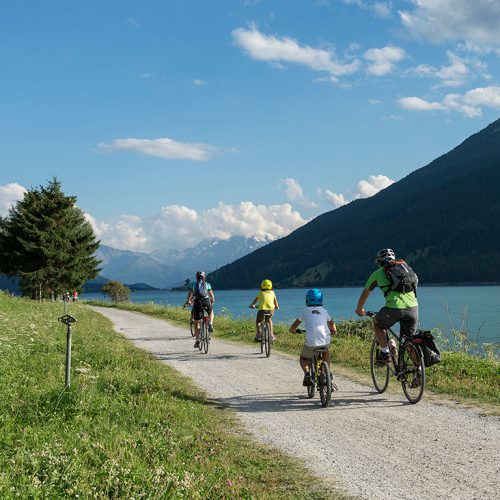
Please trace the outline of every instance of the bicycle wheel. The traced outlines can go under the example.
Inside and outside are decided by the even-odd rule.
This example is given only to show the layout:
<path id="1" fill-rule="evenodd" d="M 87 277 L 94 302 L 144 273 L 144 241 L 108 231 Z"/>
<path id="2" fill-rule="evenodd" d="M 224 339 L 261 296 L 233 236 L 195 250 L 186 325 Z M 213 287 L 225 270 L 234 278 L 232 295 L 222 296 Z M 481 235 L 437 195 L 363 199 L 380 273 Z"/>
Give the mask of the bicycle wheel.
<path id="1" fill-rule="evenodd" d="M 264 351 L 264 348 L 265 340 L 263 323 L 261 323 L 259 327 L 260 339 L 260 349 L 261 355 Z"/>
<path id="2" fill-rule="evenodd" d="M 192 337 L 195 337 L 196 331 L 196 323 L 194 321 L 190 321 L 190 332 Z"/>
<path id="3" fill-rule="evenodd" d="M 264 330 L 263 335 L 264 333 L 265 343 L 265 351 L 266 357 L 269 357 L 271 353 L 271 336 L 270 327 L 269 323 L 265 323 Z"/>
<path id="4" fill-rule="evenodd" d="M 400 355 L 401 356 L 400 365 L 400 378 L 403 390 L 406 397 L 410 403 L 415 404 L 419 402 L 423 395 L 425 387 L 425 366 L 421 349 L 418 347 L 410 343 L 405 343 L 402 347 Z"/>
<path id="5" fill-rule="evenodd" d="M 199 347 L 198 345 L 199 351 L 202 351 L 204 342 L 205 340 L 205 326 L 203 321 L 201 321 L 200 324 Z"/>
<path id="6" fill-rule="evenodd" d="M 328 363 L 325 361 L 323 361 L 320 366 L 318 377 L 318 383 L 321 402 L 323 407 L 327 407 L 330 403 L 331 399 L 332 385 L 330 374 L 330 369 Z"/>
<path id="7" fill-rule="evenodd" d="M 205 323 L 205 331 L 204 348 L 204 352 L 207 353 L 208 353 L 209 346 L 210 340 L 210 334 L 206 325 Z"/>
<path id="8" fill-rule="evenodd" d="M 313 398 L 315 394 L 315 388 L 316 390 L 315 383 L 315 372 L 312 364 L 316 362 L 312 360 L 310 361 L 309 370 L 309 374 L 312 381 L 312 385 L 308 386 L 307 387 L 307 393 L 309 398 Z"/>
<path id="9" fill-rule="evenodd" d="M 389 381 L 389 364 L 382 364 L 377 361 L 377 356 L 380 351 L 380 345 L 377 338 L 373 339 L 371 351 L 370 366 L 371 374 L 375 389 L 380 393 L 383 393 L 387 388 Z"/>

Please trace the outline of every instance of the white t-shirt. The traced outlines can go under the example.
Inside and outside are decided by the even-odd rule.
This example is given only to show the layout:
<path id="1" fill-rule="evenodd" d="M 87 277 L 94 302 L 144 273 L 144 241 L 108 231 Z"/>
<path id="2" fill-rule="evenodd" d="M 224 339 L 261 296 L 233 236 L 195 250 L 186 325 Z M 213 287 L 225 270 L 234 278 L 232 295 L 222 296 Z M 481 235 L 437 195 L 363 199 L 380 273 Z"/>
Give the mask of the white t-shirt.
<path id="1" fill-rule="evenodd" d="M 330 333 L 327 322 L 331 320 L 331 318 L 327 310 L 321 306 L 316 306 L 312 307 L 306 306 L 303 311 L 302 317 L 301 319 L 304 324 L 304 327 L 306 331 L 305 344 L 312 347 L 326 345 L 330 343 L 331 339 Z"/>

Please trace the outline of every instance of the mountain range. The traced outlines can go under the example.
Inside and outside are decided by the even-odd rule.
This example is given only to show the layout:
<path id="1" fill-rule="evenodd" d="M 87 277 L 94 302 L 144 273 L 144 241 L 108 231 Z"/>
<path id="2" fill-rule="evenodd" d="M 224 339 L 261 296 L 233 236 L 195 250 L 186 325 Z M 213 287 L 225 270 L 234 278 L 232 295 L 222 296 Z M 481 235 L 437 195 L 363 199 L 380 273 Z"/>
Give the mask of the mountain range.
<path id="1" fill-rule="evenodd" d="M 236 260 L 273 240 L 269 237 L 263 238 L 247 238 L 239 236 L 234 236 L 226 240 L 213 238 L 204 240 L 194 247 L 182 250 L 158 250 L 150 253 L 119 250 L 102 244 L 97 252 L 97 257 L 102 261 L 101 275 L 107 278 L 125 283 L 146 283 L 156 288 L 169 288 L 183 284 L 186 279 L 194 279 L 195 272 L 202 269 L 207 273 L 221 266 Z"/>
<path id="2" fill-rule="evenodd" d="M 370 198 L 356 200 L 344 206 L 321 215 L 285 237 L 271 243 L 238 260 L 215 271 L 208 278 L 215 288 L 255 288 L 263 278 L 272 279 L 277 287 L 344 286 L 363 284 L 374 268 L 374 257 L 380 248 L 392 248 L 416 270 L 422 283 L 499 283 L 500 278 L 500 121 L 499 119 L 452 150 Z"/>

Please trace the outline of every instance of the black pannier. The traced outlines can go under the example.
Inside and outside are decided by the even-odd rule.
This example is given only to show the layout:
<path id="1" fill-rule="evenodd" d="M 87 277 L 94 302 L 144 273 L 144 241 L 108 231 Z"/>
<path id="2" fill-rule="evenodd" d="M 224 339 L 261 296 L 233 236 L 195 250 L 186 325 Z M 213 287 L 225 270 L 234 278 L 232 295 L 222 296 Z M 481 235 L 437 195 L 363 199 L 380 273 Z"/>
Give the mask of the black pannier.
<path id="1" fill-rule="evenodd" d="M 419 344 L 421 347 L 426 368 L 439 363 L 441 360 L 441 355 L 439 350 L 430 331 L 418 330 L 414 337 L 417 341 L 422 340 Z"/>

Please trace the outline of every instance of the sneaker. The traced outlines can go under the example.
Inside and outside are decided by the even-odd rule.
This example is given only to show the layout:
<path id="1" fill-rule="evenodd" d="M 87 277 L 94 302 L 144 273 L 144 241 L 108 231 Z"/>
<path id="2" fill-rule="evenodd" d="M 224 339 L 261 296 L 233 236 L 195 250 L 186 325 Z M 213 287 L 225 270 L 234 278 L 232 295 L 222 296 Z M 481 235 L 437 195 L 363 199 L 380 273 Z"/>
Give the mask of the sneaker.
<path id="1" fill-rule="evenodd" d="M 276 339 L 276 337 L 277 336 L 273 335 L 272 334 L 271 343 L 274 343 Z"/>
<path id="2" fill-rule="evenodd" d="M 194 348 L 198 348 L 200 344 L 200 341 L 198 340 L 196 340 L 194 344 Z"/>
<path id="3" fill-rule="evenodd" d="M 215 330 L 214 329 L 212 323 L 208 323 L 208 332 L 211 333 Z"/>
<path id="4" fill-rule="evenodd" d="M 381 351 L 378 351 L 376 356 L 376 360 L 378 364 L 383 365 L 388 364 L 391 362 L 391 358 L 389 352 L 385 353 Z"/>
<path id="5" fill-rule="evenodd" d="M 410 388 L 417 388 L 420 386 L 421 382 L 421 373 L 420 368 L 415 374 L 412 381 L 410 385 Z"/>
<path id="6" fill-rule="evenodd" d="M 254 339 L 254 342 L 258 343 L 259 341 L 260 343 L 262 338 L 260 334 L 257 334 Z"/>
<path id="7" fill-rule="evenodd" d="M 305 373 L 304 376 L 303 382 L 303 386 L 312 386 L 313 384 L 313 382 L 309 373 Z"/>

